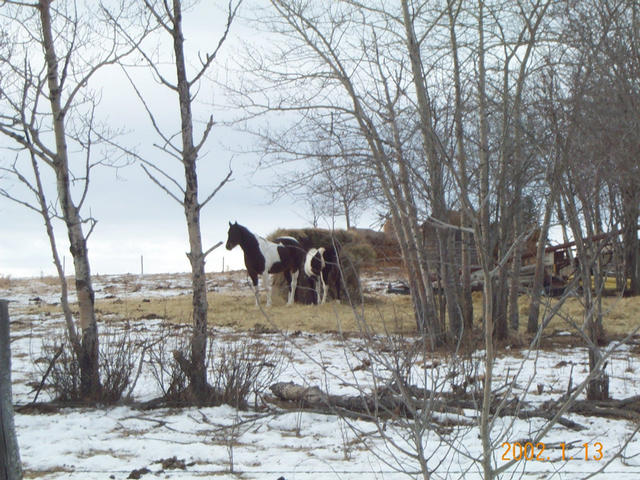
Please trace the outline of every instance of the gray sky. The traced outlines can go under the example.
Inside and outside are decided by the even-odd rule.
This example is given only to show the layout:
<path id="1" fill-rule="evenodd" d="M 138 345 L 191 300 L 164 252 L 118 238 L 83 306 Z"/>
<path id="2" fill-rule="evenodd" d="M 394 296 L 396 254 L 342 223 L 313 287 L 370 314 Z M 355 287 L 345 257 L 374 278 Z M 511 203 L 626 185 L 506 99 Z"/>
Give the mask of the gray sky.
<path id="1" fill-rule="evenodd" d="M 140 256 L 144 256 L 144 273 L 190 271 L 185 253 L 188 249 L 186 225 L 182 208 L 149 180 L 137 164 L 118 169 L 100 167 L 94 170 L 88 199 L 84 211 L 85 217 L 89 212 L 99 221 L 88 242 L 91 265 L 93 274 L 140 273 Z M 229 221 L 237 221 L 256 233 L 266 235 L 279 227 L 291 228 L 310 226 L 304 203 L 286 199 L 270 204 L 270 194 L 260 187 L 282 172 L 255 171 L 258 155 L 237 152 L 255 148 L 254 140 L 250 135 L 222 128 L 214 128 L 200 165 L 199 176 L 201 198 L 208 194 L 226 174 L 229 163 L 232 159 L 233 181 L 225 186 L 202 212 L 202 233 L 205 249 L 220 241 L 225 241 Z M 48 241 L 42 219 L 35 213 L 2 198 L 0 202 L 0 217 L 4 220 L 0 244 L 0 274 L 15 277 L 49 275 L 55 274 Z M 130 86 L 116 70 L 104 71 L 97 80 L 103 96 L 98 114 L 113 128 L 126 130 L 127 134 L 122 137 L 124 143 L 171 168 L 183 179 L 181 165 L 165 161 L 151 145 L 157 140 L 141 107 Z M 185 37 L 193 55 L 199 50 L 204 52 L 217 42 L 222 15 L 206 1 L 185 16 Z M 166 126 L 177 125 L 179 119 L 175 94 L 142 77 L 139 86 L 145 92 L 156 113 Z M 222 245 L 208 257 L 206 271 L 221 271 L 223 260 L 228 268 L 243 268 L 242 254 L 239 248 L 229 253 Z M 232 28 L 231 36 L 225 50 L 226 56 L 234 53 L 241 35 L 243 40 L 251 40 L 252 30 L 241 18 Z M 201 120 L 209 114 L 208 100 L 220 98 L 205 79 L 198 98 L 204 102 L 197 111 Z M 58 221 L 56 227 L 59 251 L 65 258 L 67 274 L 73 272 L 64 226 Z M 0 178 L 1 187 L 17 193 L 19 188 L 14 181 Z M 0 161 L 11 158 L 5 153 Z M 341 219 L 337 219 L 337 226 L 342 226 Z M 226 60 L 223 55 L 219 65 Z"/>
<path id="2" fill-rule="evenodd" d="M 136 165 L 118 171 L 122 179 L 117 179 L 114 171 L 103 171 L 94 178 L 90 200 L 87 204 L 98 223 L 89 241 L 89 251 L 93 274 L 140 273 L 140 255 L 144 256 L 144 273 L 190 271 L 185 252 L 189 249 L 183 212 L 179 205 L 143 176 Z M 248 159 L 244 165 L 238 159 L 234 168 L 234 181 L 223 188 L 204 211 L 202 218 L 202 234 L 206 249 L 219 241 L 225 241 L 229 221 L 238 221 L 256 233 L 266 235 L 279 227 L 300 227 L 309 225 L 302 217 L 304 209 L 285 201 L 269 205 L 269 194 L 253 184 Z M 0 203 L 0 214 L 6 223 L 0 244 L 0 274 L 14 277 L 48 275 L 55 274 L 48 242 L 41 218 L 36 214 L 3 199 Z M 224 256 L 225 265 L 234 268 L 244 268 L 240 249 L 229 252 L 222 245 L 208 257 L 207 271 L 221 271 Z M 66 256 L 66 271 L 72 273 L 71 260 L 63 226 L 58 222 L 57 237 L 61 254 Z M 212 189 L 219 179 L 201 175 L 200 182 L 203 189 Z"/>

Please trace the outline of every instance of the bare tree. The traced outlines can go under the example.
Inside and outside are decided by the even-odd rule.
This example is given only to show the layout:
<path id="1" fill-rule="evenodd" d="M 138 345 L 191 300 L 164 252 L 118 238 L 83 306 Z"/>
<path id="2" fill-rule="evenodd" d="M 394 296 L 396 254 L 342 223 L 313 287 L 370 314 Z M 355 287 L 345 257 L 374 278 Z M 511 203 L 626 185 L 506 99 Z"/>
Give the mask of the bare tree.
<path id="1" fill-rule="evenodd" d="M 618 0 L 601 0 L 591 8 L 576 8 L 574 28 L 570 28 L 571 40 L 587 53 L 589 74 L 585 79 L 588 84 L 585 89 L 587 105 L 592 115 L 583 116 L 581 132 L 592 137 L 590 142 L 592 162 L 598 159 L 603 163 L 603 203 L 609 196 L 617 205 L 603 206 L 609 215 L 608 228 L 614 230 L 621 229 L 625 277 L 630 280 L 629 294 L 640 295 L 640 245 L 638 241 L 638 221 L 640 217 L 640 185 L 635 180 L 639 173 L 638 159 L 640 144 L 637 133 L 640 128 L 640 91 L 637 84 L 640 79 L 640 6 L 635 2 L 626 2 Z"/>
<path id="2" fill-rule="evenodd" d="M 317 160 L 319 165 L 311 183 L 307 184 L 306 195 L 321 197 L 323 206 L 324 214 L 331 217 L 338 216 L 344 217 L 347 229 L 354 227 L 358 218 L 369 202 L 371 195 L 370 183 L 366 170 L 348 158 L 330 158 L 324 155 L 320 155 Z"/>
<path id="3" fill-rule="evenodd" d="M 4 169 L 17 177 L 35 196 L 35 203 L 21 201 L 43 215 L 62 288 L 62 297 L 66 298 L 66 284 L 55 245 L 51 217 L 60 218 L 65 224 L 75 269 L 75 285 L 79 309 L 79 325 L 82 331 L 81 339 L 77 339 L 68 306 L 63 299 L 68 330 L 81 370 L 81 396 L 87 400 L 99 399 L 101 388 L 98 367 L 98 337 L 87 243 L 97 220 L 82 213 L 89 189 L 91 170 L 103 160 L 94 158 L 100 142 L 95 114 L 98 98 L 88 87 L 96 73 L 131 53 L 133 46 L 123 47 L 118 36 L 110 30 L 106 19 L 86 6 L 62 2 L 55 5 L 49 0 L 35 2 L 5 2 L 2 14 L 5 32 L 10 40 L 3 49 L 1 97 L 3 112 L 0 118 L 0 130 L 30 162 L 33 175 L 25 176 L 18 164 L 24 158 L 20 152 L 17 162 Z M 47 203 L 39 165 L 47 166 L 55 177 L 55 190 L 59 211 Z M 121 10 L 122 23 L 126 17 Z"/>
<path id="4" fill-rule="evenodd" d="M 637 112 L 627 106 L 638 102 L 638 91 L 633 86 L 638 77 L 637 54 L 634 58 L 636 26 L 632 21 L 636 9 L 626 2 L 604 0 L 577 5 L 564 17 L 563 40 L 568 60 L 558 81 L 560 87 L 554 100 L 554 132 L 561 139 L 563 164 L 561 208 L 575 242 L 577 267 L 576 275 L 581 281 L 581 297 L 584 307 L 583 326 L 576 325 L 576 330 L 582 334 L 589 351 L 589 367 L 592 372 L 601 361 L 604 336 L 602 304 L 602 296 L 609 267 L 605 263 L 603 252 L 611 244 L 618 227 L 622 227 L 626 253 L 625 260 L 626 274 L 633 280 L 637 251 L 638 191 L 637 182 L 627 180 L 637 167 L 637 161 L 628 161 L 637 156 L 639 146 L 636 135 L 638 122 Z M 604 373 L 591 379 L 587 393 L 589 399 L 605 400 L 609 397 L 608 378 Z M 615 197 L 620 199 L 620 209 L 615 206 Z"/>
<path id="5" fill-rule="evenodd" d="M 193 324 L 190 359 L 184 358 L 180 352 L 176 352 L 177 359 L 190 381 L 190 390 L 197 402 L 211 401 L 211 389 L 206 380 L 207 316 L 208 308 L 205 272 L 205 260 L 207 255 L 222 243 L 217 244 L 205 250 L 203 246 L 200 223 L 201 212 L 217 193 L 231 178 L 232 173 L 230 169 L 215 188 L 204 197 L 200 198 L 197 164 L 202 157 L 201 152 L 208 139 L 215 121 L 211 115 L 196 139 L 193 109 L 202 80 L 211 68 L 229 33 L 231 25 L 237 14 L 241 1 L 232 1 L 228 3 L 224 30 L 212 51 L 199 56 L 200 62 L 190 73 L 186 58 L 185 35 L 183 28 L 183 3 L 179 0 L 171 2 L 144 0 L 144 13 L 157 23 L 160 31 L 172 45 L 171 65 L 175 70 L 175 80 L 171 79 L 154 56 L 153 50 L 136 44 L 134 38 L 130 39 L 159 84 L 177 95 L 178 99 L 180 122 L 180 131 L 176 133 L 162 127 L 151 105 L 145 99 L 145 92 L 141 91 L 129 75 L 131 84 L 148 115 L 149 120 L 160 140 L 156 147 L 183 166 L 184 178 L 182 183 L 156 162 L 129 150 L 130 154 L 139 160 L 142 167 L 151 180 L 184 209 L 190 250 L 187 255 L 191 265 Z"/>

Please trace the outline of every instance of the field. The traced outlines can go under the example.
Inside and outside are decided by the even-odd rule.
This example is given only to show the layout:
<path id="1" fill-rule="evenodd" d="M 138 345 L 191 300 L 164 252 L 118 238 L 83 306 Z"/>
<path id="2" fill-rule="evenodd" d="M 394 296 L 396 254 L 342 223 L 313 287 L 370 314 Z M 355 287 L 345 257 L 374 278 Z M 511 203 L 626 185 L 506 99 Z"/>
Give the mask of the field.
<path id="1" fill-rule="evenodd" d="M 13 389 L 18 435 L 26 478 L 67 479 L 141 478 L 316 479 L 417 478 L 410 437 L 414 422 L 391 419 L 383 425 L 360 418 L 285 407 L 266 391 L 267 402 L 252 398 L 250 409 L 242 410 L 227 406 L 201 408 L 189 407 L 143 408 L 144 403 L 161 394 L 147 357 L 142 358 L 140 375 L 128 401 L 111 407 L 89 408 L 27 407 L 43 374 L 43 345 L 54 341 L 63 324 L 59 310 L 56 283 L 51 279 L 1 279 L 2 297 L 10 299 Z M 317 386 L 337 396 L 367 392 L 390 375 L 383 365 L 370 365 L 371 358 L 393 358 L 389 348 L 372 353 L 365 333 L 373 331 L 382 347 L 389 337 L 411 343 L 416 336 L 409 297 L 385 294 L 388 282 L 396 280 L 397 270 L 369 272 L 363 277 L 364 303 L 352 306 L 332 302 L 322 306 L 286 306 L 280 297 L 269 310 L 258 310 L 243 271 L 208 275 L 213 352 L 223 352 L 226 345 L 258 345 L 277 367 L 267 372 L 265 381 Z M 542 439 L 549 459 L 516 462 L 503 477 L 577 479 L 606 467 L 596 478 L 623 480 L 640 474 L 640 439 L 634 436 L 638 426 L 634 420 L 596 417 L 569 413 L 565 417 L 585 428 L 575 431 L 556 424 Z M 104 276 L 94 279 L 101 332 L 126 332 L 138 341 L 157 338 L 170 327 L 176 335 L 187 334 L 190 315 L 189 279 L 188 275 L 150 275 L 142 278 L 135 276 Z M 539 408 L 566 392 L 570 380 L 576 386 L 587 374 L 587 353 L 565 322 L 554 319 L 545 336 L 544 350 L 527 351 L 528 336 L 522 331 L 499 349 L 494 380 L 497 390 L 513 384 L 512 395 L 531 408 Z M 437 478 L 481 478 L 477 411 L 470 409 L 440 419 L 422 436 L 423 446 Z M 638 338 L 623 346 L 615 341 L 640 322 L 640 302 L 636 299 L 606 298 L 605 323 L 612 351 L 607 367 L 612 398 L 627 398 L 637 394 L 640 364 Z M 460 364 L 445 351 L 418 354 L 410 368 L 413 385 L 450 392 L 461 384 Z M 542 418 L 523 419 L 505 416 L 495 423 L 495 464 L 499 467 L 510 443 L 528 440 L 545 424 Z M 477 378 L 483 378 L 482 350 L 471 353 L 466 363 Z M 581 324 L 578 299 L 570 299 L 563 312 Z M 526 323 L 527 301 L 521 298 L 522 323 Z M 604 451 L 601 460 L 594 459 L 597 442 Z M 50 400 L 51 391 L 43 391 L 38 401 Z M 561 443 L 568 449 L 566 459 L 562 461 Z"/>

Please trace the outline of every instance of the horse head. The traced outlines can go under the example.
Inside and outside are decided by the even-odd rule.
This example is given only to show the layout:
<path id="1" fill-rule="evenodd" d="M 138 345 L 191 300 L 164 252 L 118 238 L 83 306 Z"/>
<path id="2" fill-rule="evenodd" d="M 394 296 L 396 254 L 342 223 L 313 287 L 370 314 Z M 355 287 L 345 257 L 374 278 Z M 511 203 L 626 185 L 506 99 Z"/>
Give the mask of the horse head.
<path id="1" fill-rule="evenodd" d="M 226 247 L 227 250 L 231 250 L 239 244 L 240 244 L 242 232 L 240 227 L 236 221 L 233 225 L 230 221 L 229 224 L 228 237 Z"/>

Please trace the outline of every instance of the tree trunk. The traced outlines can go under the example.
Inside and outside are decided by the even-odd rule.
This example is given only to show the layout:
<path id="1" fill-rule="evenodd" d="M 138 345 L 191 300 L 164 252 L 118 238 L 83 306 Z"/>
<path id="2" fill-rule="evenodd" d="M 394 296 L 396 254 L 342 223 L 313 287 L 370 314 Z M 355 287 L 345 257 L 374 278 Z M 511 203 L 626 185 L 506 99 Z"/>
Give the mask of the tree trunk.
<path id="1" fill-rule="evenodd" d="M 493 264 L 489 216 L 489 156 L 488 123 L 484 34 L 484 8 L 483 1 L 478 1 L 478 92 L 480 140 L 479 148 L 480 192 L 479 200 L 480 208 L 480 219 L 479 228 L 476 228 L 476 242 L 478 255 L 483 271 L 483 311 L 485 356 L 485 376 L 479 426 L 482 449 L 481 461 L 484 480 L 490 480 L 494 477 L 492 465 L 492 460 L 494 456 L 491 439 L 491 413 L 490 409 L 492 401 L 492 376 L 494 361 L 494 341 L 493 282 L 491 274 L 491 268 Z"/>
<path id="2" fill-rule="evenodd" d="M 419 265 L 421 261 L 417 254 L 416 240 L 407 224 L 409 220 L 401 218 L 402 212 L 397 211 L 397 205 L 391 205 L 391 218 L 394 229 L 408 273 L 409 284 L 417 328 L 428 340 L 433 349 L 440 341 L 440 333 L 436 319 L 435 302 L 433 298 L 433 291 L 430 284 L 426 283 L 424 272 L 424 266 Z"/>
<path id="3" fill-rule="evenodd" d="M 521 246 L 519 244 L 515 246 L 513 254 L 513 262 L 511 266 L 509 290 L 508 312 L 509 326 L 513 332 L 517 332 L 519 328 L 519 313 L 518 302 L 520 290 L 521 251 Z"/>
<path id="4" fill-rule="evenodd" d="M 541 291 L 543 287 L 545 247 L 547 237 L 550 224 L 551 214 L 553 207 L 553 200 L 549 200 L 546 205 L 542 226 L 538 241 L 536 253 L 536 264 L 530 302 L 527 326 L 527 333 L 537 333 L 539 316 Z"/>
<path id="5" fill-rule="evenodd" d="M 640 214 L 638 195 L 633 187 L 627 187 L 627 189 L 623 189 L 622 199 L 623 217 L 623 243 L 624 255 L 625 277 L 630 279 L 629 295 L 640 295 L 640 270 L 639 251 L 640 245 L 638 239 L 638 221 Z"/>
<path id="6" fill-rule="evenodd" d="M 506 180 L 506 167 L 504 158 L 500 170 L 497 192 L 496 192 L 498 204 L 497 227 L 498 232 L 497 237 L 497 243 L 491 253 L 495 256 L 494 261 L 498 267 L 497 277 L 495 280 L 493 292 L 493 319 L 495 327 L 494 331 L 494 335 L 497 340 L 505 340 L 508 336 L 508 312 L 509 290 L 508 267 L 506 263 L 506 258 L 511 242 L 516 236 L 512 230 L 510 223 L 510 217 L 514 212 L 507 207 L 507 202 L 504 184 Z"/>
<path id="7" fill-rule="evenodd" d="M 469 187 L 467 175 L 467 157 L 465 147 L 465 140 L 463 120 L 463 111 L 465 107 L 463 98 L 461 82 L 461 70 L 458 52 L 458 41 L 456 31 L 456 16 L 453 2 L 448 2 L 447 9 L 452 58 L 453 62 L 455 99 L 454 118 L 456 145 L 456 156 L 459 172 L 459 181 L 460 195 L 462 207 L 460 217 L 460 225 L 464 227 L 471 222 L 465 221 L 472 216 L 472 208 L 469 198 Z M 471 245 L 470 235 L 466 231 L 461 231 L 461 265 L 460 269 L 461 283 L 461 292 L 460 299 L 464 331 L 470 336 L 473 325 L 473 308 L 471 286 L 471 257 L 470 253 Z"/>
<path id="8" fill-rule="evenodd" d="M 594 302 L 591 285 L 591 268 L 597 268 L 595 260 L 596 251 L 592 239 L 594 235 L 592 216 L 587 208 L 583 209 L 584 221 L 586 228 L 586 239 L 582 232 L 582 228 L 573 193 L 565 190 L 564 198 L 566 203 L 566 214 L 575 238 L 577 253 L 580 263 L 579 274 L 582 281 L 582 304 L 583 302 L 585 332 L 590 342 L 587 346 L 588 350 L 589 372 L 593 372 L 597 366 L 601 357 L 600 350 L 598 346 L 603 334 L 601 321 L 596 318 L 601 316 L 600 308 L 601 290 L 595 290 L 596 297 Z M 588 400 L 602 400 L 608 398 L 608 377 L 603 370 L 588 383 L 586 395 Z M 584 201 L 582 205 L 589 205 Z"/>
<path id="9" fill-rule="evenodd" d="M 497 340 L 505 340 L 508 335 L 507 308 L 508 294 L 508 283 L 506 266 L 502 266 L 499 270 L 498 276 L 494 283 L 493 294 L 493 307 L 494 335 Z"/>
<path id="10" fill-rule="evenodd" d="M 101 390 L 98 359 L 99 345 L 94 306 L 94 292 L 92 287 L 86 239 L 82 230 L 82 219 L 71 197 L 71 193 L 65 127 L 65 112 L 61 106 L 61 90 L 58 74 L 58 61 L 54 47 L 49 0 L 41 0 L 39 9 L 41 21 L 50 100 L 56 146 L 56 156 L 53 163 L 56 175 L 59 201 L 66 226 L 75 270 L 75 283 L 79 309 L 80 325 L 82 329 L 82 352 L 78 360 L 81 371 L 81 396 L 89 401 L 99 398 Z"/>
<path id="11" fill-rule="evenodd" d="M 520 238 L 523 233 L 523 217 L 520 187 L 518 184 L 516 187 L 517 192 L 513 210 L 512 221 L 512 236 L 514 244 L 513 247 L 512 261 L 510 273 L 510 280 L 508 297 L 508 319 L 509 327 L 512 331 L 517 332 L 519 327 L 519 311 L 518 302 L 520 290 L 520 276 L 522 260 L 523 243 L 527 240 Z M 531 231 L 529 235 L 534 234 Z"/>
<path id="12" fill-rule="evenodd" d="M 462 284 L 461 304 L 465 331 L 467 335 L 471 334 L 473 326 L 473 304 L 471 282 L 471 274 L 470 265 L 471 261 L 470 248 L 470 236 L 467 232 L 462 232 L 461 251 L 462 264 L 461 268 Z"/>
<path id="13" fill-rule="evenodd" d="M 349 230 L 351 229 L 350 215 L 350 211 L 348 203 L 345 200 L 343 203 L 343 208 L 345 219 L 346 225 L 346 229 Z"/>
<path id="14" fill-rule="evenodd" d="M 414 27 L 410 14 L 407 0 L 402 0 L 403 21 L 406 35 L 406 41 L 416 93 L 418 111 L 420 119 L 420 129 L 429 177 L 430 197 L 432 205 L 432 216 L 448 224 L 443 175 L 443 162 L 439 153 L 441 148 L 433 126 L 433 113 L 428 100 L 427 88 L 423 78 L 423 72 L 420 48 L 415 34 Z M 456 339 L 461 330 L 462 321 L 460 311 L 453 270 L 453 250 L 447 248 L 447 233 L 438 229 L 437 236 L 441 263 L 444 267 L 442 279 L 451 327 L 450 331 Z M 444 318 L 440 319 L 444 322 Z"/>
<path id="15" fill-rule="evenodd" d="M 53 259 L 60 283 L 61 289 L 60 300 L 70 342 L 77 358 L 80 358 L 82 351 L 82 347 L 77 335 L 72 312 L 68 300 L 68 287 L 63 267 L 60 260 L 52 224 L 41 179 L 40 171 L 35 157 L 32 153 L 31 158 L 34 175 L 35 189 L 37 193 L 40 211 L 44 221 L 47 234 L 49 241 Z"/>
<path id="16" fill-rule="evenodd" d="M 444 262 L 445 268 L 443 279 L 444 283 L 445 300 L 447 307 L 447 313 L 449 321 L 449 335 L 454 343 L 461 339 L 463 330 L 463 318 L 459 293 L 461 287 L 459 281 L 458 266 L 455 261 L 455 236 L 454 232 L 450 230 L 442 231 L 442 241 L 445 245 L 445 252 L 441 252 L 441 261 Z"/>
<path id="17" fill-rule="evenodd" d="M 173 0 L 173 40 L 181 121 L 182 149 L 182 159 L 185 175 L 185 193 L 183 202 L 188 232 L 190 251 L 187 255 L 190 261 L 192 272 L 192 289 L 193 327 L 191 345 L 191 372 L 188 372 L 192 392 L 197 398 L 204 399 L 208 391 L 206 379 L 207 316 L 208 306 L 206 294 L 205 260 L 203 252 L 200 225 L 200 206 L 198 198 L 197 155 L 193 139 L 193 124 L 191 106 L 191 99 L 184 55 L 184 39 L 182 29 L 182 16 L 180 0 Z"/>
<path id="18" fill-rule="evenodd" d="M 401 234 L 402 240 L 398 237 L 401 245 L 401 249 L 410 277 L 411 294 L 414 299 L 414 308 L 418 330 L 427 338 L 432 347 L 442 342 L 441 334 L 442 329 L 438 321 L 435 297 L 431 280 L 431 273 L 434 267 L 430 264 L 421 227 L 418 223 L 418 212 L 413 195 L 414 191 L 412 187 L 396 115 L 386 81 L 385 82 L 385 99 L 393 135 L 395 153 L 394 157 L 397 168 L 397 180 L 394 174 L 394 166 L 380 162 L 380 173 L 386 168 L 389 180 L 380 175 L 382 185 L 388 199 L 396 232 Z"/>

